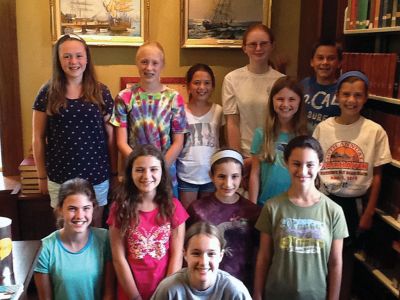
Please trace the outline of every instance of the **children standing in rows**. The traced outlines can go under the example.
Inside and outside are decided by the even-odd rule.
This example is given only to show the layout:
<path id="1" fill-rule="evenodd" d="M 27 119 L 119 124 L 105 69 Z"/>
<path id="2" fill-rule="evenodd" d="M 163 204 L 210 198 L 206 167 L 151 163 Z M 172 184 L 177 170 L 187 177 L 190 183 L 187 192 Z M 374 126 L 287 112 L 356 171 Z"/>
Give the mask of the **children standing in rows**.
<path id="1" fill-rule="evenodd" d="M 250 300 L 251 296 L 242 282 L 226 272 L 219 270 L 219 265 L 225 253 L 225 240 L 222 232 L 216 227 L 208 223 L 200 222 L 191 226 L 186 233 L 184 245 L 184 256 L 188 266 L 163 280 L 158 287 L 151 300 L 183 300 L 192 299 L 207 300 L 211 299 L 226 300 Z"/>
<path id="2" fill-rule="evenodd" d="M 124 158 L 128 156 L 134 147 L 141 144 L 152 144 L 162 151 L 165 158 L 167 169 L 169 169 L 173 180 L 173 190 L 175 197 L 178 194 L 176 176 L 175 160 L 182 150 L 184 139 L 184 135 L 187 130 L 187 122 L 184 110 L 184 101 L 182 97 L 178 92 L 163 85 L 160 81 L 160 75 L 165 63 L 165 57 L 163 48 L 158 42 L 147 42 L 138 48 L 136 59 L 136 64 L 139 72 L 140 82 L 127 89 L 120 92 L 116 98 L 111 123 L 117 127 L 117 145 L 119 150 Z"/>
<path id="3" fill-rule="evenodd" d="M 103 208 L 107 203 L 110 180 L 117 177 L 117 164 L 114 131 L 109 121 L 113 106 L 113 100 L 107 87 L 97 81 L 89 48 L 83 39 L 76 35 L 71 34 L 62 36 L 56 43 L 53 50 L 53 72 L 51 80 L 40 89 L 33 106 L 33 136 L 32 147 L 38 173 L 40 191 L 45 194 L 49 193 L 52 207 L 56 209 L 58 193 L 61 184 L 70 179 L 78 177 L 86 179 L 93 185 L 99 206 L 95 209 L 93 221 L 95 226 L 101 226 Z"/>
<path id="4" fill-rule="evenodd" d="M 195 64 L 187 71 L 186 78 L 189 100 L 185 107 L 186 116 L 189 124 L 189 133 L 186 143 L 177 161 L 177 169 L 179 185 L 179 193 L 181 202 L 186 208 L 195 200 L 204 196 L 210 195 L 215 189 L 209 175 L 210 163 L 210 157 L 219 147 L 219 136 L 220 130 L 223 120 L 222 109 L 220 105 L 209 102 L 212 93 L 215 86 L 215 78 L 210 66 L 203 64 Z"/>
<path id="5" fill-rule="evenodd" d="M 188 215 L 178 200 L 172 197 L 170 182 L 166 165 L 161 152 L 154 145 L 137 145 L 128 157 L 125 170 L 123 186 L 117 194 L 111 209 L 109 218 L 107 222 L 110 226 L 110 235 L 113 260 L 118 280 L 118 299 L 149 299 L 155 290 L 159 282 L 165 277 L 181 269 L 182 263 L 183 242 L 185 229 L 185 221 Z"/>
<path id="6" fill-rule="evenodd" d="M 306 136 L 299 136 L 292 139 L 286 147 L 283 155 L 291 177 L 291 184 L 288 191 L 269 200 L 265 205 L 257 222 L 256 227 L 261 231 L 259 252 L 258 250 L 253 299 L 258 300 L 264 299 L 273 300 L 289 299 L 298 300 L 324 300 L 329 299 L 338 300 L 342 270 L 342 253 L 343 239 L 348 235 L 344 215 L 341 208 L 317 189 L 314 182 L 323 163 L 323 152 L 318 142 L 313 138 Z"/>
<path id="7" fill-rule="evenodd" d="M 42 249 L 39 257 L 34 276 L 40 300 L 57 299 L 64 299 L 111 300 L 115 299 L 115 276 L 112 264 L 110 245 L 107 230 L 99 228 L 92 228 L 90 225 L 92 221 L 94 209 L 97 205 L 94 191 L 90 183 L 84 179 L 76 178 L 65 182 L 60 186 L 57 206 L 55 211 L 63 224 L 61 229 L 54 232 L 42 240 Z"/>
<path id="8" fill-rule="evenodd" d="M 295 136 L 307 134 L 307 121 L 305 115 L 305 106 L 301 87 L 292 79 L 288 77 L 282 77 L 275 82 L 271 90 L 266 119 L 265 127 L 256 129 L 254 135 L 251 149 L 252 157 L 252 162 L 249 191 L 249 200 L 262 206 L 268 199 L 287 190 L 290 184 L 290 177 L 283 159 L 283 151 L 288 142 Z"/>
<path id="9" fill-rule="evenodd" d="M 314 71 L 314 75 L 306 78 L 301 81 L 304 91 L 304 99 L 306 106 L 307 119 L 313 130 L 317 124 L 330 117 L 337 116 L 340 114 L 339 106 L 336 100 L 337 81 L 338 71 L 341 67 L 342 55 L 342 50 L 339 45 L 331 41 L 319 41 L 313 48 L 310 64 Z"/>
<path id="10" fill-rule="evenodd" d="M 320 141 L 325 154 L 324 166 L 320 173 L 322 188 L 331 198 L 343 208 L 349 230 L 350 237 L 346 242 L 344 250 L 344 263 L 345 275 L 342 286 L 342 293 L 345 300 L 350 297 L 352 267 L 355 242 L 357 231 L 365 231 L 371 227 L 380 191 L 383 165 L 391 162 L 391 157 L 387 134 L 381 126 L 361 116 L 361 111 L 368 98 L 368 78 L 362 73 L 358 71 L 350 71 L 341 75 L 338 81 L 338 89 L 336 98 L 340 107 L 340 115 L 323 121 L 316 127 L 313 136 Z M 357 206 L 357 199 L 361 202 L 362 197 L 366 199 L 367 204 L 360 218 Z"/>
<path id="11" fill-rule="evenodd" d="M 255 258 L 256 245 L 258 240 L 258 232 L 255 230 L 254 225 L 259 215 L 261 208 L 238 194 L 236 192 L 240 185 L 243 171 L 243 159 L 240 153 L 234 150 L 227 149 L 216 152 L 211 159 L 211 167 L 210 174 L 213 182 L 216 188 L 216 192 L 212 195 L 194 201 L 188 209 L 190 217 L 188 224 L 189 225 L 199 221 L 206 221 L 217 226 L 222 231 L 227 242 L 224 258 L 221 263 L 221 269 L 229 273 L 244 282 L 247 287 L 251 290 Z"/>

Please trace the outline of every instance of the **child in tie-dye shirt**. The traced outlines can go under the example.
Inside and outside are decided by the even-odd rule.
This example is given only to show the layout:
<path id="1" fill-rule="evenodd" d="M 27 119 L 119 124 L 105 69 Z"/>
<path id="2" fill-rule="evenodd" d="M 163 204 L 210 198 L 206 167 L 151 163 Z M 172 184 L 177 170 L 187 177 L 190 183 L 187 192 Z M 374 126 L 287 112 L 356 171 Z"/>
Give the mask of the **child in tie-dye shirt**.
<path id="1" fill-rule="evenodd" d="M 147 42 L 137 49 L 136 62 L 140 77 L 139 83 L 134 85 L 130 88 L 122 90 L 116 98 L 111 123 L 117 127 L 117 145 L 119 150 L 124 158 L 128 156 L 134 147 L 139 144 L 152 144 L 162 151 L 168 168 L 170 168 L 170 172 L 173 179 L 174 195 L 177 195 L 177 190 L 175 160 L 183 148 L 184 134 L 187 129 L 187 122 L 184 110 L 184 102 L 182 97 L 178 92 L 163 85 L 160 81 L 160 73 L 164 66 L 164 52 L 162 46 L 156 42 Z"/>

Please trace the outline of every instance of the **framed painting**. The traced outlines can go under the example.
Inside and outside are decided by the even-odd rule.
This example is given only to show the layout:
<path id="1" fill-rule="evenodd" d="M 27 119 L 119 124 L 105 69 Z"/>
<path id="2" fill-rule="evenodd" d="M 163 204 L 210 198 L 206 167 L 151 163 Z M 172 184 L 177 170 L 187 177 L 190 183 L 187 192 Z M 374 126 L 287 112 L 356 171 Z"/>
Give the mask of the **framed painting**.
<path id="1" fill-rule="evenodd" d="M 62 35 L 74 33 L 83 38 L 89 45 L 108 46 L 140 46 L 147 39 L 148 23 L 148 0 L 50 0 L 51 31 L 53 43 Z"/>
<path id="2" fill-rule="evenodd" d="M 181 48 L 240 48 L 244 32 L 250 24 L 260 22 L 270 26 L 272 0 L 181 0 Z"/>

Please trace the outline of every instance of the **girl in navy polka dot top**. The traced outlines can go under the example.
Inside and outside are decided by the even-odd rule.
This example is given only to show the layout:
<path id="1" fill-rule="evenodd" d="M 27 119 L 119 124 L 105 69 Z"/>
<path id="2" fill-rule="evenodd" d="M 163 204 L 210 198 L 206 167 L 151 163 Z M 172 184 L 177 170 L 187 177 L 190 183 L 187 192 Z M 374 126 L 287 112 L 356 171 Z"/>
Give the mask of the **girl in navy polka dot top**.
<path id="1" fill-rule="evenodd" d="M 50 193 L 51 207 L 56 207 L 58 190 L 61 184 L 67 180 L 77 177 L 88 180 L 94 187 L 99 207 L 94 215 L 93 222 L 95 226 L 101 225 L 101 219 L 103 208 L 107 203 L 107 197 L 111 176 L 116 174 L 117 169 L 115 140 L 113 126 L 108 122 L 113 109 L 113 100 L 108 88 L 97 81 L 89 49 L 84 40 L 75 35 L 64 35 L 56 43 L 53 50 L 53 70 L 51 79 L 40 89 L 33 105 L 33 152 L 38 172 L 40 189 L 43 194 Z"/>

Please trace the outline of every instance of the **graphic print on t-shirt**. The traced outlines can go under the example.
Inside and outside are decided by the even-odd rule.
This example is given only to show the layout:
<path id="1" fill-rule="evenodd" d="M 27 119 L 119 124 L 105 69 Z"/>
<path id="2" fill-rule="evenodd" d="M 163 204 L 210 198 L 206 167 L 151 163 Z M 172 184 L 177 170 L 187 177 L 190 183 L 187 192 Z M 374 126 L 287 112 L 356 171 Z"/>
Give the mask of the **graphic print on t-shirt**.
<path id="1" fill-rule="evenodd" d="M 330 182 L 329 186 L 326 186 L 327 190 L 331 192 L 338 189 L 347 187 L 357 180 L 359 176 L 368 176 L 368 164 L 365 160 L 363 151 L 358 145 L 347 141 L 341 141 L 334 144 L 327 150 L 323 167 L 319 174 L 326 176 L 330 176 Z"/>
<path id="2" fill-rule="evenodd" d="M 193 124 L 190 124 L 189 127 L 190 136 L 187 142 L 189 147 L 190 146 L 202 146 L 215 147 L 216 143 L 216 136 L 218 136 L 213 127 L 210 123 L 197 123 Z"/>
<path id="3" fill-rule="evenodd" d="M 325 230 L 324 223 L 316 220 L 310 219 L 283 218 L 280 223 L 280 238 L 279 245 L 281 249 L 288 252 L 292 252 L 306 254 L 313 254 L 317 253 L 319 254 L 324 247 L 323 232 Z"/>
<path id="4" fill-rule="evenodd" d="M 144 228 L 135 227 L 137 228 L 130 227 L 128 228 L 127 241 L 128 245 L 129 253 L 128 255 L 135 259 L 143 259 L 147 255 L 148 255 L 155 259 L 160 259 L 164 257 L 167 251 L 167 247 L 166 246 L 168 242 L 170 237 L 171 227 L 170 223 L 167 223 L 158 227 L 153 227 L 148 231 Z"/>

